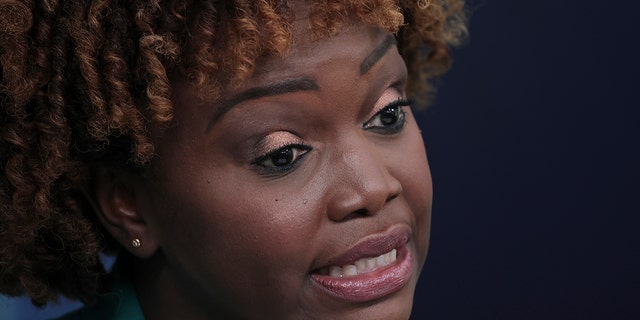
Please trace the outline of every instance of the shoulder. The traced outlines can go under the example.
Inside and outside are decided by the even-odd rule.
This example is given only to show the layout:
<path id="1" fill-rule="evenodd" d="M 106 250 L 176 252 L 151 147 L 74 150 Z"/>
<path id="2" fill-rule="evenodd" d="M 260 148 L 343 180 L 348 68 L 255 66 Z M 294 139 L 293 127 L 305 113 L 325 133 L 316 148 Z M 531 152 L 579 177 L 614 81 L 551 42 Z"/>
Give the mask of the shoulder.
<path id="1" fill-rule="evenodd" d="M 121 288 L 116 289 L 111 293 L 101 298 L 97 304 L 84 306 L 83 308 L 70 312 L 52 320 L 94 320 L 98 319 L 103 320 L 145 320 L 132 287 L 125 291 Z"/>
<path id="2" fill-rule="evenodd" d="M 82 315 L 82 310 L 84 310 L 84 308 L 82 309 L 76 310 L 65 314 L 59 317 L 51 319 L 49 320 L 78 320 L 85 319 Z"/>
<path id="3" fill-rule="evenodd" d="M 102 296 L 96 304 L 84 306 L 84 307 L 51 320 L 93 320 L 97 319 L 104 320 L 145 320 L 134 288 L 130 281 L 129 277 L 122 265 L 115 264 L 114 273 L 116 280 L 113 290 L 109 293 Z"/>

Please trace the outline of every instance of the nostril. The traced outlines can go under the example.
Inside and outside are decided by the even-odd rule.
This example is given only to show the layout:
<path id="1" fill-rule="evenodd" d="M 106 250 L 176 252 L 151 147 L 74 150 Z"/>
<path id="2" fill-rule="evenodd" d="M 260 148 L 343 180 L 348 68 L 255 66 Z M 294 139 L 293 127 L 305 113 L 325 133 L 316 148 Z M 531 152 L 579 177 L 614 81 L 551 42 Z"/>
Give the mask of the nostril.
<path id="1" fill-rule="evenodd" d="M 341 219 L 343 221 L 345 221 L 353 219 L 366 217 L 371 215 L 371 212 L 365 208 L 364 208 L 353 211 Z"/>
<path id="2" fill-rule="evenodd" d="M 361 209 L 359 209 L 353 212 L 354 215 L 365 216 L 365 215 L 369 215 L 369 211 L 367 209 L 363 208 Z"/>
<path id="3" fill-rule="evenodd" d="M 392 194 L 394 195 L 390 195 L 386 200 L 386 203 L 390 202 L 398 197 L 398 194 Z"/>

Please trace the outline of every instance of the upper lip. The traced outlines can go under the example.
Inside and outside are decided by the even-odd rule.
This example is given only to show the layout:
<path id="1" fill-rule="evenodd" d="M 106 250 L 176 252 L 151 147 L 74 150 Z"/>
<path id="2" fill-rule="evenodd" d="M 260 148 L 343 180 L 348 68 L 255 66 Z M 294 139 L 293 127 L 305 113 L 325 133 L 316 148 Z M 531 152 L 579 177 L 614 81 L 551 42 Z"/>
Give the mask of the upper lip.
<path id="1" fill-rule="evenodd" d="M 410 237 L 411 231 L 409 227 L 405 225 L 393 226 L 382 233 L 370 235 L 362 239 L 355 245 L 345 252 L 329 259 L 327 264 L 322 267 L 337 266 L 342 266 L 352 264 L 358 259 L 376 257 L 388 252 L 395 248 L 398 249 L 407 243 Z"/>

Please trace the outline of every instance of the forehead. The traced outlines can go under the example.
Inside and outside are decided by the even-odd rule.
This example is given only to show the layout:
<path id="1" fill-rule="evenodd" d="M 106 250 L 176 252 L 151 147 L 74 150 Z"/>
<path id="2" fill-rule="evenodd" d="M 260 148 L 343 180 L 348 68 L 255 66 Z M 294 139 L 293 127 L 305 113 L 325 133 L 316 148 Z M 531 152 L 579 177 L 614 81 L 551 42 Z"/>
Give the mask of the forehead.
<path id="1" fill-rule="evenodd" d="M 345 28 L 342 32 L 336 35 L 318 40 L 311 35 L 305 21 L 296 21 L 292 46 L 285 55 L 263 57 L 256 61 L 254 73 L 249 79 L 242 84 L 244 88 L 267 82 L 306 76 L 314 78 L 322 77 L 326 70 L 337 64 L 351 66 L 347 69 L 342 70 L 344 76 L 359 76 L 358 71 L 365 58 L 371 54 L 376 47 L 384 41 L 388 34 L 378 28 L 368 27 L 356 24 Z"/>
<path id="2" fill-rule="evenodd" d="M 244 81 L 241 87 L 250 87 L 257 82 L 262 83 L 296 76 L 307 75 L 315 71 L 322 75 L 323 67 L 341 60 L 353 60 L 352 63 L 358 63 L 353 67 L 359 67 L 360 60 L 364 58 L 387 33 L 378 28 L 364 26 L 354 18 L 347 18 L 336 35 L 320 37 L 312 31 L 311 23 L 309 19 L 312 11 L 312 1 L 306 0 L 293 0 L 289 4 L 294 14 L 294 20 L 292 24 L 292 41 L 288 50 L 282 55 L 269 55 L 259 58 L 255 62 L 255 67 L 250 78 Z M 237 91 L 232 88 L 227 88 L 226 92 Z"/>

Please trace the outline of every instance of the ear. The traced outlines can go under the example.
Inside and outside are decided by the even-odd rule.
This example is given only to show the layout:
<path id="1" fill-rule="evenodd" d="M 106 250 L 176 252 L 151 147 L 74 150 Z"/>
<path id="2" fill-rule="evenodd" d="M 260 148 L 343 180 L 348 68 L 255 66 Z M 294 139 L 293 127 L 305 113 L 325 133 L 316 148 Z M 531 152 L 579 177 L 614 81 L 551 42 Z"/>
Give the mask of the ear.
<path id="1" fill-rule="evenodd" d="M 92 204 L 102 224 L 115 240 L 119 242 L 123 247 L 134 255 L 143 258 L 150 258 L 158 250 L 158 242 L 152 231 L 139 210 L 140 206 L 135 195 L 140 183 L 136 177 L 109 169 L 100 168 L 93 171 L 94 198 L 96 202 Z"/>

